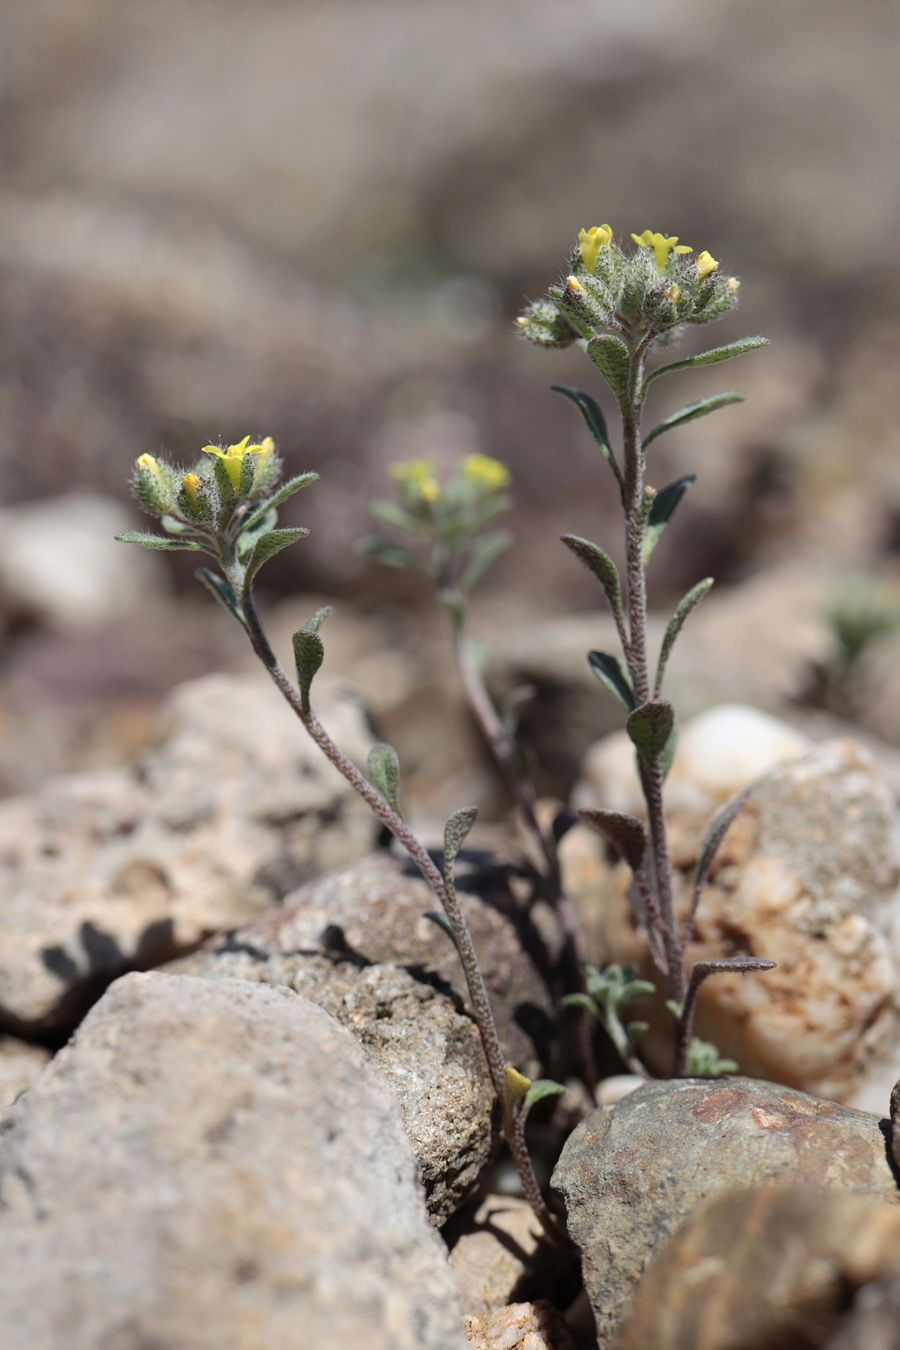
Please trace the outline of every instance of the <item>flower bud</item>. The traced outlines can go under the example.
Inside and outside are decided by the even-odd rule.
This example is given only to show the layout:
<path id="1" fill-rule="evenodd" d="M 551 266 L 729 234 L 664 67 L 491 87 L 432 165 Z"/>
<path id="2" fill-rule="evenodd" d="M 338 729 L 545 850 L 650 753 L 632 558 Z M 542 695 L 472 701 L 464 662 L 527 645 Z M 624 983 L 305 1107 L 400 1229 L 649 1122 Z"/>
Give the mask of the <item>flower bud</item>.
<path id="1" fill-rule="evenodd" d="M 516 320 L 516 325 L 523 337 L 537 345 L 550 348 L 560 348 L 569 346 L 577 340 L 579 334 L 576 330 L 559 311 L 555 305 L 546 301 L 531 303 Z"/>
<path id="2" fill-rule="evenodd" d="M 140 505 L 150 514 L 158 517 L 169 513 L 174 507 L 174 498 L 172 488 L 159 462 L 150 454 L 142 454 L 136 462 L 133 481 L 133 491 Z"/>
<path id="3" fill-rule="evenodd" d="M 605 284 L 594 277 L 585 275 L 581 279 L 571 274 L 560 289 L 558 303 L 562 311 L 582 332 L 582 336 L 590 337 L 607 326 L 613 308 L 611 296 Z"/>

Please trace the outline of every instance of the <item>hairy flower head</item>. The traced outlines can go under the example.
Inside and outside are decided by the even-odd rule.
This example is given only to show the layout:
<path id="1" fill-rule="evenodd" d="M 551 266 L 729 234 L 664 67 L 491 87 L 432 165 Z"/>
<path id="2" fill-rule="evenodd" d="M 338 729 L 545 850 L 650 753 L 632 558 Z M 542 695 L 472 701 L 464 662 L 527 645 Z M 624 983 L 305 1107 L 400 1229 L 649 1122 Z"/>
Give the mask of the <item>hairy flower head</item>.
<path id="1" fill-rule="evenodd" d="M 467 455 L 463 462 L 463 475 L 466 481 L 482 490 L 490 492 L 500 490 L 509 484 L 511 475 L 507 467 L 500 461 L 478 453 Z"/>
<path id="2" fill-rule="evenodd" d="M 601 248 L 609 247 L 612 240 L 612 229 L 607 225 L 602 225 L 579 231 L 578 242 L 584 264 L 589 273 L 594 274 L 599 253 Z"/>
<path id="3" fill-rule="evenodd" d="M 210 445 L 203 447 L 202 453 L 213 455 L 221 459 L 231 482 L 236 489 L 239 485 L 244 456 L 248 454 L 260 456 L 260 463 L 274 451 L 274 442 L 270 436 L 258 443 L 250 443 L 249 434 L 239 443 L 224 448 Z"/>
<path id="4" fill-rule="evenodd" d="M 667 237 L 657 232 L 646 230 L 640 235 L 632 234 L 632 239 L 641 247 L 653 249 L 657 267 L 660 272 L 664 271 L 671 251 L 677 254 L 691 253 L 691 246 L 679 245 L 677 236 Z"/>

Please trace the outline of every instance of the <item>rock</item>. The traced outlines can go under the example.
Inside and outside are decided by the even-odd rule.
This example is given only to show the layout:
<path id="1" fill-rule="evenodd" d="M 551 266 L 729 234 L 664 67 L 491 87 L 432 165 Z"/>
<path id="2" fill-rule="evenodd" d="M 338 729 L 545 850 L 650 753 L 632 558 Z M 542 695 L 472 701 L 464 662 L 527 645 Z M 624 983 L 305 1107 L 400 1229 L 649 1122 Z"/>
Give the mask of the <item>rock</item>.
<path id="1" fill-rule="evenodd" d="M 899 1198 L 879 1118 L 769 1083 L 740 1078 L 725 1081 L 684 1079 L 650 1083 L 611 1107 L 593 1111 L 568 1139 L 551 1182 L 565 1199 L 569 1232 L 581 1252 L 585 1285 L 594 1310 L 601 1347 L 607 1344 L 646 1268 L 668 1238 L 705 1198 L 731 1188 L 773 1183 L 851 1192 L 896 1205 Z"/>
<path id="2" fill-rule="evenodd" d="M 254 1350 L 362 1344 L 387 1350 L 463 1350 L 454 1283 L 438 1238 L 428 1224 L 396 1101 L 355 1041 L 324 1012 L 290 992 L 240 980 L 216 982 L 154 973 L 127 975 L 111 988 L 35 1086 L 5 1113 L 0 1139 L 0 1225 L 5 1254 L 0 1273 L 0 1313 L 9 1350 L 86 1350 L 101 1346 L 176 1345 L 181 1350 Z"/>
<path id="3" fill-rule="evenodd" d="M 0 510 L 0 606 L 10 617 L 30 619 L 66 631 L 89 628 L 124 617 L 145 601 L 151 601 L 165 585 L 165 575 L 159 557 L 141 549 L 126 550 L 113 536 L 124 527 L 122 505 L 111 499 L 79 491 Z"/>
<path id="4" fill-rule="evenodd" d="M 633 1092 L 638 1090 L 645 1085 L 646 1079 L 642 1078 L 635 1074 L 617 1074 L 601 1080 L 596 1089 L 596 1105 L 601 1107 L 611 1105 Z"/>
<path id="5" fill-rule="evenodd" d="M 11 1104 L 22 1093 L 36 1082 L 51 1057 L 50 1051 L 39 1045 L 32 1045 L 8 1036 L 0 1036 L 0 1110 Z"/>
<path id="6" fill-rule="evenodd" d="M 471 1350 L 572 1350 L 572 1342 L 561 1316 L 544 1299 L 533 1303 L 516 1303 L 492 1313 L 467 1316 L 465 1320 L 466 1333 Z"/>
<path id="7" fill-rule="evenodd" d="M 520 1197 L 487 1195 L 451 1247 L 450 1264 L 459 1281 L 461 1304 L 465 1315 L 474 1317 L 492 1313 L 535 1292 L 535 1271 L 545 1265 L 548 1248 L 541 1226 L 528 1202 Z"/>
<path id="8" fill-rule="evenodd" d="M 826 743 L 764 775 L 728 832 L 714 862 L 701 902 L 688 960 L 747 954 L 776 960 L 777 969 L 750 975 L 716 975 L 704 982 L 698 1003 L 696 1032 L 740 1064 L 742 1072 L 885 1113 L 891 1087 L 900 1074 L 897 1050 L 900 1016 L 897 995 L 900 944 L 894 920 L 900 877 L 900 823 L 895 802 L 865 749 L 851 740 Z M 631 874 L 622 862 L 610 867 L 594 848 L 592 862 L 576 839 L 568 849 L 581 848 L 572 875 L 572 889 L 590 933 L 590 958 L 598 964 L 638 962 L 647 979 L 653 974 L 645 942 L 626 901 Z M 670 842 L 679 903 L 683 915 L 705 824 L 682 794 L 670 817 Z M 663 1014 L 640 1046 L 657 1072 L 668 1071 L 670 1020 Z"/>
<path id="9" fill-rule="evenodd" d="M 350 1031 L 383 1075 L 399 1102 L 408 1139 L 418 1163 L 431 1221 L 440 1226 L 473 1190 L 491 1156 L 493 1095 L 476 1024 L 457 1008 L 452 998 L 395 965 L 361 964 L 302 952 L 266 955 L 237 936 L 234 950 L 196 954 L 168 969 L 215 979 L 236 977 L 290 989 L 316 1003 Z"/>
<path id="10" fill-rule="evenodd" d="M 900 1278 L 894 1277 L 874 1281 L 864 1286 L 858 1293 L 852 1309 L 843 1318 L 837 1332 L 827 1343 L 825 1350 L 900 1350 Z"/>
<path id="11" fill-rule="evenodd" d="M 110 980 L 128 968 L 157 965 L 194 946 L 215 931 L 238 926 L 308 877 L 370 849 L 378 834 L 377 822 L 308 738 L 274 688 L 260 678 L 210 676 L 178 687 L 161 714 L 158 742 L 136 773 L 122 770 L 56 777 L 34 796 L 0 801 L 0 1023 L 14 1030 L 69 1027 Z M 358 705 L 344 698 L 321 709 L 349 754 L 363 757 L 370 742 Z"/>
<path id="12" fill-rule="evenodd" d="M 614 1350 L 751 1350 L 779 1346 L 816 1348 L 825 1346 L 847 1306 L 848 1296 L 871 1281 L 900 1275 L 900 1210 L 861 1196 L 796 1187 L 767 1186 L 754 1190 L 729 1190 L 702 1203 L 670 1239 L 638 1287 L 629 1310 L 613 1340 Z"/>

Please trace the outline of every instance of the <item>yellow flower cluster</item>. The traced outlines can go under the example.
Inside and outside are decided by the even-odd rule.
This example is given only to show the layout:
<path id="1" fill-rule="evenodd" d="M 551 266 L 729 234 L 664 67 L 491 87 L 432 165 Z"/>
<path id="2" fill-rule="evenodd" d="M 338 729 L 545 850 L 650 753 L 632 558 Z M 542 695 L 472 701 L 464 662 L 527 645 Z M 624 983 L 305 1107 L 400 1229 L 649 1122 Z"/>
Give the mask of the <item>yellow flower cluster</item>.
<path id="1" fill-rule="evenodd" d="M 237 488 L 240 482 L 243 458 L 246 454 L 259 455 L 261 461 L 274 451 L 274 440 L 269 436 L 259 443 L 250 443 L 249 434 L 241 442 L 224 448 L 210 445 L 203 447 L 202 452 L 218 457 L 222 460 L 232 485 Z M 185 488 L 190 493 L 186 479 Z"/>
<path id="2" fill-rule="evenodd" d="M 470 483 L 486 491 L 497 491 L 509 485 L 511 476 L 507 467 L 499 461 L 482 454 L 469 454 L 463 462 L 463 477 Z"/>
<path id="3" fill-rule="evenodd" d="M 396 462 L 388 466 L 391 476 L 420 496 L 425 502 L 436 502 L 440 496 L 440 486 L 434 475 L 434 462 L 429 456 L 416 459 Z"/>

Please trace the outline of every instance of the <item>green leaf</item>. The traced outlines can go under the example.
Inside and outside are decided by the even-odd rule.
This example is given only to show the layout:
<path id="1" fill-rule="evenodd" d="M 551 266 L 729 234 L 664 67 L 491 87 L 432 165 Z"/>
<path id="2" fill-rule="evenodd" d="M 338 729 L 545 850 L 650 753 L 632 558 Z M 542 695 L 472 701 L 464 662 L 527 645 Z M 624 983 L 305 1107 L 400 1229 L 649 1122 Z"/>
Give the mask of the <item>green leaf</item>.
<path id="1" fill-rule="evenodd" d="M 528 1110 L 539 1101 L 547 1097 L 563 1095 L 566 1090 L 564 1086 L 552 1080 L 546 1079 L 540 1079 L 532 1082 L 525 1095 L 522 1108 Z"/>
<path id="2" fill-rule="evenodd" d="M 134 531 L 123 531 L 114 536 L 117 541 L 134 544 L 153 549 L 164 551 L 175 551 L 180 550 L 210 552 L 208 545 L 186 538 L 170 538 L 146 532 Z"/>
<path id="3" fill-rule="evenodd" d="M 408 549 L 403 546 L 392 542 L 373 539 L 362 541 L 361 551 L 387 566 L 404 567 L 420 571 L 427 572 L 428 568 Z"/>
<path id="4" fill-rule="evenodd" d="M 302 527 L 273 530 L 260 536 L 254 547 L 246 567 L 246 584 L 249 585 L 263 564 L 281 550 L 306 536 L 310 532 Z"/>
<path id="5" fill-rule="evenodd" d="M 245 526 L 239 531 L 236 542 L 239 559 L 243 561 L 251 554 L 257 541 L 262 535 L 271 531 L 275 528 L 277 521 L 277 513 L 274 509 L 266 512 L 252 527 Z"/>
<path id="6" fill-rule="evenodd" d="M 645 1021 L 635 1021 L 628 1023 L 625 1027 L 625 1032 L 629 1047 L 633 1048 L 638 1039 L 649 1030 L 649 1023 Z"/>
<path id="7" fill-rule="evenodd" d="M 752 788 L 747 788 L 740 793 L 715 816 L 706 831 L 697 857 L 693 890 L 695 901 L 692 905 L 692 915 L 706 881 L 711 864 L 729 828 L 751 796 Z"/>
<path id="8" fill-rule="evenodd" d="M 457 937 L 450 920 L 444 912 L 432 912 L 424 913 L 424 917 L 432 922 L 442 930 L 450 939 L 459 953 L 459 945 Z"/>
<path id="9" fill-rule="evenodd" d="M 385 799 L 396 815 L 402 817 L 399 801 L 399 759 L 393 747 L 386 743 L 377 743 L 369 753 L 367 765 L 369 779 Z"/>
<path id="10" fill-rule="evenodd" d="M 640 757 L 648 766 L 653 767 L 662 761 L 675 727 L 674 708 L 666 700 L 658 699 L 649 701 L 641 705 L 630 714 L 626 722 L 626 730 L 637 750 Z"/>
<path id="11" fill-rule="evenodd" d="M 745 401 L 745 395 L 732 389 L 685 406 L 661 422 L 643 439 L 642 448 L 646 449 L 652 441 L 665 432 L 676 427 L 686 424 L 722 407 Z"/>
<path id="12" fill-rule="evenodd" d="M 753 336 L 662 366 L 651 372 L 644 381 L 644 391 L 650 383 L 661 375 L 678 370 L 706 366 L 730 359 L 746 352 L 768 345 L 768 339 L 760 336 Z"/>
<path id="13" fill-rule="evenodd" d="M 317 610 L 304 626 L 302 631 L 313 634 L 317 633 L 321 625 L 333 612 L 333 606 L 327 605 Z"/>
<path id="14" fill-rule="evenodd" d="M 482 536 L 473 542 L 470 558 L 460 580 L 460 589 L 467 594 L 477 585 L 493 563 L 511 543 L 511 536 L 507 530 L 493 532 Z"/>
<path id="15" fill-rule="evenodd" d="M 598 1009 L 596 1003 L 588 994 L 579 992 L 563 996 L 561 1000 L 562 1006 L 567 1007 L 580 1008 L 589 1012 L 594 1018 L 598 1018 Z"/>
<path id="16" fill-rule="evenodd" d="M 588 661 L 593 671 L 626 711 L 632 711 L 636 705 L 629 677 L 616 656 L 593 650 L 588 655 Z"/>
<path id="17" fill-rule="evenodd" d="M 688 616 L 706 595 L 713 584 L 713 578 L 705 578 L 695 585 L 680 601 L 668 624 L 661 648 L 657 669 L 654 693 L 658 696 L 661 688 L 666 665 L 673 646 Z"/>
<path id="18" fill-rule="evenodd" d="M 687 1077 L 716 1077 L 727 1074 L 737 1073 L 739 1067 L 736 1061 L 728 1058 L 721 1058 L 716 1045 L 693 1037 L 688 1052 L 685 1072 Z"/>
<path id="19" fill-rule="evenodd" d="M 477 817 L 478 807 L 470 807 L 458 810 L 450 817 L 445 826 L 444 839 L 445 875 L 449 877 L 452 873 L 455 862 L 459 852 Z"/>
<path id="20" fill-rule="evenodd" d="M 293 634 L 292 642 L 296 666 L 298 687 L 301 697 L 304 714 L 309 712 L 309 695 L 312 681 L 324 661 L 324 646 L 319 634 L 302 628 Z"/>
<path id="21" fill-rule="evenodd" d="M 615 847 L 634 872 L 638 871 L 643 862 L 646 849 L 646 834 L 642 822 L 635 817 L 627 813 L 601 809 L 581 809 L 578 816 L 596 830 Z"/>
<path id="22" fill-rule="evenodd" d="M 617 568 L 610 557 L 598 546 L 578 536 L 567 534 L 561 536 L 562 542 L 582 561 L 601 583 L 613 614 L 618 618 L 622 617 L 621 583 Z"/>
<path id="23" fill-rule="evenodd" d="M 516 735 L 522 711 L 527 704 L 533 699 L 537 692 L 537 687 L 532 684 L 525 684 L 514 688 L 505 694 L 498 709 L 501 721 L 507 733 L 511 738 Z"/>
<path id="24" fill-rule="evenodd" d="M 687 490 L 696 479 L 696 475 L 691 474 L 684 476 L 657 492 L 653 499 L 649 510 L 642 551 L 642 563 L 646 566 L 667 524 Z"/>
<path id="25" fill-rule="evenodd" d="M 383 523 L 425 540 L 430 540 L 434 529 L 430 523 L 419 519 L 414 515 L 392 502 L 386 500 L 378 499 L 370 503 L 370 511 Z"/>
<path id="26" fill-rule="evenodd" d="M 319 474 L 310 472 L 295 477 L 287 481 L 272 495 L 258 505 L 248 517 L 243 527 L 244 530 L 251 529 L 262 520 L 269 511 L 275 508 L 297 492 L 319 479 Z"/>
<path id="27" fill-rule="evenodd" d="M 195 577 L 202 582 L 213 595 L 224 607 L 246 630 L 247 626 L 243 615 L 238 605 L 234 591 L 229 582 L 224 578 L 205 568 L 201 568 L 195 573 Z"/>
<path id="28" fill-rule="evenodd" d="M 631 359 L 628 347 L 621 339 L 611 334 L 604 334 L 590 340 L 587 345 L 587 353 L 601 373 L 619 402 L 623 402 L 627 399 L 631 364 Z"/>
<path id="29" fill-rule="evenodd" d="M 564 386 L 551 386 L 552 390 L 561 393 L 571 400 L 580 410 L 589 429 L 621 487 L 623 483 L 623 477 L 610 444 L 610 440 L 605 417 L 600 407 L 591 396 L 575 388 Z"/>
<path id="30" fill-rule="evenodd" d="M 175 535 L 196 534 L 196 527 L 185 522 L 179 520 L 175 517 L 167 514 L 160 517 L 160 525 L 170 534 Z"/>

